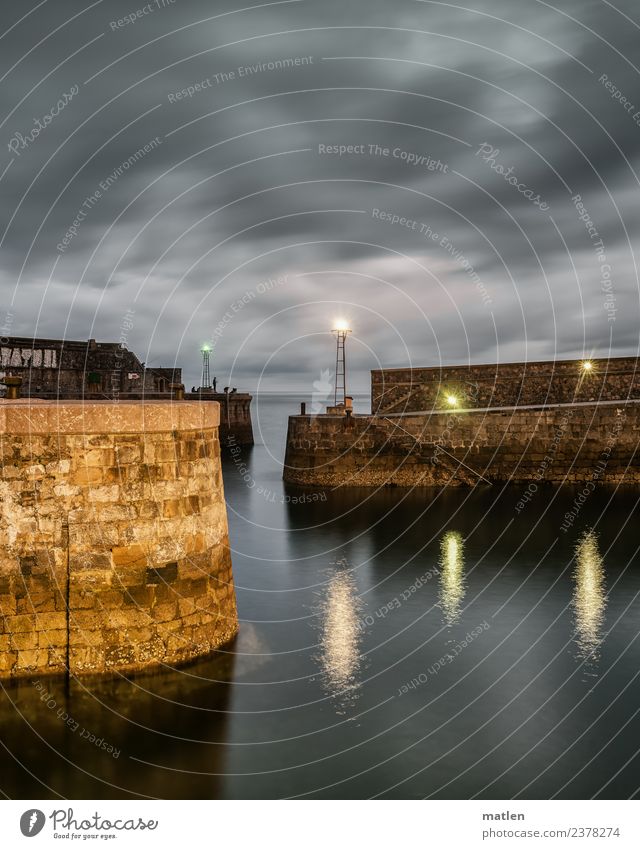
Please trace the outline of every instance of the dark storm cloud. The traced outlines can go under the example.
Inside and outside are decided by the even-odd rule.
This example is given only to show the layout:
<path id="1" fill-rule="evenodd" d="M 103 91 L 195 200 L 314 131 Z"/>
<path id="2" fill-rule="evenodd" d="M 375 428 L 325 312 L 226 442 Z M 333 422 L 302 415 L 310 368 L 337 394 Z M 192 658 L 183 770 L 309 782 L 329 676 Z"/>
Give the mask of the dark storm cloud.
<path id="1" fill-rule="evenodd" d="M 351 358 L 355 386 L 366 387 L 366 370 L 375 366 L 552 357 L 638 349 L 638 282 L 633 249 L 639 228 L 637 164 L 640 137 L 634 4 L 576 0 L 557 6 L 526 0 L 487 0 L 466 11 L 441 2 L 285 2 L 243 11 L 243 4 L 124 0 L 89 4 L 49 2 L 28 15 L 29 7 L 3 8 L 0 173 L 2 242 L 0 264 L 3 304 L 17 333 L 117 340 L 127 308 L 136 312 L 127 343 L 149 362 L 184 365 L 188 384 L 197 382 L 198 347 L 204 339 L 213 340 L 215 369 L 225 382 L 253 387 L 262 372 L 265 386 L 295 385 L 306 389 L 332 361 L 330 323 L 342 313 L 354 324 Z M 24 138 L 76 84 L 79 92 L 25 148 L 15 151 L 17 133 Z M 573 200 L 578 193 L 604 244 L 605 259 L 598 255 Z M 543 210 L 497 172 L 499 164 L 546 206 Z M 364 151 L 340 156 L 320 152 L 320 145 L 353 145 Z M 407 220 L 393 224 L 371 213 L 375 208 Z M 297 66 L 271 69 L 267 63 L 297 57 Z M 484 161 L 477 149 L 484 143 L 498 152 Z M 190 97 L 178 92 L 203 83 Z"/>

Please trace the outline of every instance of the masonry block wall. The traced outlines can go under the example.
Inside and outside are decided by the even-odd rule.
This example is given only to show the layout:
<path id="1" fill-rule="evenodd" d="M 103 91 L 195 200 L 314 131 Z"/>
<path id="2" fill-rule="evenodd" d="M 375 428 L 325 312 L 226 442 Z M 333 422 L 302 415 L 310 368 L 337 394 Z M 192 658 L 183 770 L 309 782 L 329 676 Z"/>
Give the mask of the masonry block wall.
<path id="1" fill-rule="evenodd" d="M 252 396 L 247 393 L 217 393 L 203 391 L 185 393 L 185 398 L 207 402 L 213 401 L 220 404 L 220 417 L 219 438 L 222 446 L 244 445 L 248 446 L 254 444 L 251 414 L 251 406 Z"/>
<path id="2" fill-rule="evenodd" d="M 36 402 L 0 402 L 0 498 L 0 676 L 16 677 L 35 673 L 98 673 L 139 670 L 149 666 L 181 663 L 216 649 L 233 638 L 238 628 L 218 440 L 219 411 L 216 403 L 164 402 Z"/>
<path id="3" fill-rule="evenodd" d="M 371 372 L 372 411 L 381 413 L 427 411 L 446 407 L 446 396 L 452 394 L 458 398 L 462 407 L 477 408 L 550 404 L 633 398 L 640 399 L 640 360 L 633 357 L 590 360 L 592 369 L 585 372 L 582 360 L 560 360 L 556 361 L 403 369 L 385 369 Z"/>
<path id="4" fill-rule="evenodd" d="M 619 483 L 640 483 L 640 401 L 619 401 L 566 407 L 457 412 L 438 411 L 428 415 L 408 415 L 386 418 L 374 416 L 292 416 L 289 420 L 284 479 L 293 484 L 326 487 L 349 486 L 421 486 L 470 485 L 484 479 L 490 482 Z"/>

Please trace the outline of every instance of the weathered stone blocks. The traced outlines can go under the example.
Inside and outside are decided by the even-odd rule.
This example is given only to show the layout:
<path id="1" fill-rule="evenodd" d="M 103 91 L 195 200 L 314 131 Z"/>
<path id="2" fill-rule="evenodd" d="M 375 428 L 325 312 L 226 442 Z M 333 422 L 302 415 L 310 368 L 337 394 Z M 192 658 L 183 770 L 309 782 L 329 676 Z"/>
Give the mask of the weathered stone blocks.
<path id="1" fill-rule="evenodd" d="M 446 406 L 446 395 L 453 394 L 459 399 L 461 407 L 482 408 L 632 399 L 640 399 L 640 362 L 634 356 L 591 360 L 592 368 L 587 372 L 583 369 L 581 360 L 532 361 L 524 363 L 501 363 L 497 364 L 388 369 L 375 370 L 371 372 L 372 411 L 386 414 L 441 409 Z"/>
<path id="2" fill-rule="evenodd" d="M 592 481 L 607 483 L 634 483 L 640 480 L 640 466 L 637 458 L 640 399 L 573 405 L 560 405 L 539 409 L 508 408 L 495 410 L 439 411 L 426 414 L 408 414 L 387 419 L 375 416 L 353 416 L 351 428 L 345 427 L 345 418 L 329 416 L 294 416 L 289 419 L 284 475 L 286 481 L 305 486 L 419 486 L 468 485 L 482 480 L 508 482 L 546 481 L 555 483 Z M 311 451 L 307 447 L 309 433 L 321 434 Z M 393 426 L 394 420 L 402 429 L 400 436 Z"/>
<path id="3" fill-rule="evenodd" d="M 67 660 L 71 674 L 104 673 L 186 661 L 228 642 L 238 630 L 219 457 L 217 405 L 210 403 L 77 403 L 30 405 L 26 402 L 0 402 L 0 494 L 3 498 L 0 519 L 0 676 L 65 672 Z"/>

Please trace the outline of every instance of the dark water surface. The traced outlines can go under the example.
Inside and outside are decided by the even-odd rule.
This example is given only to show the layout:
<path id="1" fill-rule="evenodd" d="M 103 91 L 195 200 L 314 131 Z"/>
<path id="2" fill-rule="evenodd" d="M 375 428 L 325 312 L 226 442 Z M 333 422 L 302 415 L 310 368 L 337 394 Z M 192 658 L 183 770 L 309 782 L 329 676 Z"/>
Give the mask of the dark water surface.
<path id="1" fill-rule="evenodd" d="M 296 411 L 300 397 L 262 396 L 253 403 L 257 446 L 225 462 L 225 481 L 241 629 L 231 650 L 185 669 L 91 684 L 40 680 L 40 690 L 28 680 L 0 692 L 0 788 L 9 797 L 158 797 L 181 798 L 310 797 L 575 798 L 627 798 L 640 787 L 640 627 L 637 489 L 601 488 L 587 499 L 567 534 L 559 527 L 581 489 L 541 487 L 519 515 L 515 507 L 525 487 L 430 490 L 358 490 L 306 492 L 282 485 L 281 470 L 287 413 Z M 56 705 L 45 705 L 44 689 Z"/>

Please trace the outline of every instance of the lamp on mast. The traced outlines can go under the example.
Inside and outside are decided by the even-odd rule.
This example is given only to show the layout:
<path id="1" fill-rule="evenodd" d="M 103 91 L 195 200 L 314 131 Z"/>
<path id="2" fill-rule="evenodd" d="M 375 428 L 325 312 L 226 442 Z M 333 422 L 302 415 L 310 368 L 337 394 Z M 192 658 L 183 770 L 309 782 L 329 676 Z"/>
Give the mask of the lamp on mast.
<path id="1" fill-rule="evenodd" d="M 348 335 L 351 331 L 346 320 L 341 319 L 336 322 L 332 331 L 336 336 L 336 373 L 335 382 L 334 405 L 341 403 L 346 406 L 346 340 Z"/>
<path id="2" fill-rule="evenodd" d="M 211 389 L 210 370 L 210 345 L 205 344 L 201 347 L 201 351 L 203 359 L 202 366 L 201 389 L 207 390 Z"/>

